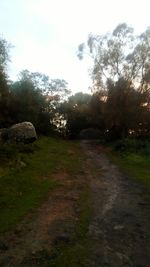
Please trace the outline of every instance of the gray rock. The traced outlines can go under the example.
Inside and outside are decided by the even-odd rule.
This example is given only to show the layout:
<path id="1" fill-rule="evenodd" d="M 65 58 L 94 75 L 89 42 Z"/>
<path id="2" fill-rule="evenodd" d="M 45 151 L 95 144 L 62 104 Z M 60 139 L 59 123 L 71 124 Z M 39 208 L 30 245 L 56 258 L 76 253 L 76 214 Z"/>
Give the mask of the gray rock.
<path id="1" fill-rule="evenodd" d="M 25 143 L 31 143 L 37 140 L 37 135 L 35 129 L 35 128 L 31 122 L 24 122 L 16 124 L 9 128 L 4 128 L 0 130 L 0 140 L 3 142 L 8 142 Z"/>

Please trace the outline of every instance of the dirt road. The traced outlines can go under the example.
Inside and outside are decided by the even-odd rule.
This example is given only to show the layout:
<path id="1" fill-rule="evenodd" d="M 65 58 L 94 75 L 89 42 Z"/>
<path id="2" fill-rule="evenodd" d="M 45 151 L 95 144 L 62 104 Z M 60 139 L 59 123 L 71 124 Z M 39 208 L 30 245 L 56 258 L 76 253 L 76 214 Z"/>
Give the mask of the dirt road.
<path id="1" fill-rule="evenodd" d="M 82 141 L 81 145 L 82 151 L 86 154 L 86 158 L 84 162 L 83 170 L 79 170 L 77 177 L 70 178 L 67 173 L 59 173 L 53 178 L 62 183 L 60 187 L 52 192 L 46 202 L 33 214 L 29 214 L 25 219 L 13 232 L 4 234 L 0 236 L 0 267 L 49 267 L 54 266 L 77 267 L 81 266 L 92 267 L 150 267 L 150 200 L 149 195 L 144 186 L 133 181 L 120 172 L 118 167 L 111 163 L 105 154 L 102 147 L 96 143 Z M 75 264 L 65 263 L 64 265 L 56 264 L 57 259 L 53 258 L 49 256 L 53 247 L 60 242 L 65 242 L 65 247 L 74 246 L 77 242 L 84 249 L 83 239 L 88 240 L 88 253 L 86 262 L 74 263 Z M 90 188 L 90 199 L 92 214 L 90 222 L 86 234 L 86 238 L 82 239 L 82 244 L 74 237 L 71 241 L 71 236 L 74 236 L 76 220 L 78 221 L 78 215 L 80 208 L 79 197 L 86 185 Z"/>
<path id="2" fill-rule="evenodd" d="M 125 267 L 129 266 L 138 267 L 150 267 L 150 203 L 148 193 L 146 193 L 144 188 L 121 173 L 115 165 L 111 163 L 103 152 L 103 148 L 96 144 L 82 141 L 82 147 L 88 157 L 87 162 L 87 175 L 90 181 L 93 200 L 93 217 L 89 227 L 89 235 L 94 242 L 91 251 L 91 267 L 94 266 Z M 95 175 L 93 169 L 93 165 L 95 170 Z"/>

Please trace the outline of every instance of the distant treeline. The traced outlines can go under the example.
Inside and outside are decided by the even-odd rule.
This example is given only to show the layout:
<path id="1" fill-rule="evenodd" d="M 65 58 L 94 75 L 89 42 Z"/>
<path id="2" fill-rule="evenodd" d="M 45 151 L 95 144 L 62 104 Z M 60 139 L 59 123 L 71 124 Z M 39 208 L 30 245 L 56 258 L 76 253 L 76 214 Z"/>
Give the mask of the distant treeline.
<path id="1" fill-rule="evenodd" d="M 34 124 L 38 132 L 47 134 L 51 131 L 58 132 L 63 135 L 73 138 L 79 137 L 80 130 L 87 128 L 98 128 L 101 132 L 101 137 L 106 138 L 111 140 L 123 138 L 130 136 L 150 138 L 150 28 L 147 28 L 145 32 L 138 36 L 134 35 L 132 28 L 124 23 L 118 25 L 113 32 L 101 36 L 90 34 L 86 44 L 79 44 L 78 55 L 81 60 L 87 53 L 93 60 L 93 67 L 91 70 L 91 77 L 93 81 L 93 85 L 91 89 L 92 94 L 88 94 L 78 93 L 71 96 L 66 81 L 58 79 L 51 79 L 46 75 L 39 73 L 32 73 L 27 70 L 21 72 L 16 82 L 12 82 L 7 79 L 6 68 L 9 57 L 9 46 L 5 40 L 0 39 L 0 128 L 9 126 L 22 121 L 29 121 Z"/>

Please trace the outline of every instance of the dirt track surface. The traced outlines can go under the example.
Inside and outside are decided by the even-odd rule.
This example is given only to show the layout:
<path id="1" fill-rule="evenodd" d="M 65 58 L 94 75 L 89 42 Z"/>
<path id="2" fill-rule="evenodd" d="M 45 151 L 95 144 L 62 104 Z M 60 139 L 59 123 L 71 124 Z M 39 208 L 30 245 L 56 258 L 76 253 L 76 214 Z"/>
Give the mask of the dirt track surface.
<path id="1" fill-rule="evenodd" d="M 150 203 L 148 194 L 142 185 L 135 182 L 123 175 L 116 166 L 109 161 L 101 146 L 95 143 L 91 143 L 84 141 L 82 143 L 82 147 L 88 157 L 87 162 L 88 169 L 87 170 L 87 175 L 90 182 L 93 202 L 93 217 L 89 227 L 89 235 L 92 241 L 91 256 L 91 263 L 89 266 L 99 267 L 103 266 L 116 267 L 127 267 L 131 266 L 136 267 L 150 267 Z M 94 170 L 92 170 L 94 165 Z"/>
<path id="2" fill-rule="evenodd" d="M 44 266 L 38 262 L 37 258 L 45 251 L 50 252 L 52 247 L 62 239 L 67 242 L 68 237 L 74 231 L 74 227 L 73 223 L 78 219 L 78 214 L 76 210 L 79 196 L 86 182 L 90 189 L 92 211 L 92 215 L 87 234 L 87 240 L 89 240 L 89 250 L 86 265 L 82 264 L 79 266 L 94 267 L 150 267 L 150 198 L 144 187 L 130 179 L 120 172 L 118 167 L 113 164 L 107 157 L 103 148 L 96 142 L 81 141 L 81 145 L 82 149 L 86 156 L 85 162 L 83 168 L 75 179 L 70 179 L 66 172 L 55 175 L 57 176 L 53 177 L 61 183 L 60 187 L 52 192 L 46 202 L 33 214 L 29 214 L 21 224 L 17 226 L 16 230 L 10 233 L 3 234 L 0 238 L 0 267 L 29 267 Z"/>

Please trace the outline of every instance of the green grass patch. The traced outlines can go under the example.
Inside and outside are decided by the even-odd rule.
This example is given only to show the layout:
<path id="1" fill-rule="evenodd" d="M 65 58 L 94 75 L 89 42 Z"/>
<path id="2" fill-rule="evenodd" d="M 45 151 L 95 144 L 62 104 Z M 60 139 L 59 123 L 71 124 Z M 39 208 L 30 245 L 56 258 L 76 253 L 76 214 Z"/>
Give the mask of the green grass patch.
<path id="1" fill-rule="evenodd" d="M 12 156 L 8 161 L 1 162 L 0 171 L 0 193 L 1 191 L 0 200 L 0 231 L 2 232 L 10 230 L 30 211 L 35 208 L 45 199 L 48 194 L 49 190 L 54 189 L 58 184 L 52 179 L 52 175 L 59 172 L 64 171 L 74 176 L 82 161 L 82 158 L 78 142 L 74 142 L 57 139 L 46 137 L 42 137 L 37 141 L 35 145 L 28 145 L 15 150 L 15 160 L 12 160 Z M 11 148 L 11 152 L 13 155 L 13 151 Z M 24 163 L 22 166 L 22 162 Z"/>
<path id="2" fill-rule="evenodd" d="M 132 177 L 145 184 L 148 190 L 150 191 L 150 155 L 145 155 L 141 153 L 125 153 L 123 154 L 115 152 L 112 152 L 111 155 L 112 160 L 118 165 L 128 174 Z"/>

